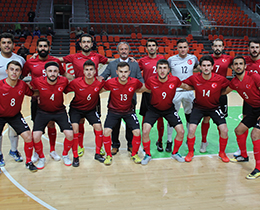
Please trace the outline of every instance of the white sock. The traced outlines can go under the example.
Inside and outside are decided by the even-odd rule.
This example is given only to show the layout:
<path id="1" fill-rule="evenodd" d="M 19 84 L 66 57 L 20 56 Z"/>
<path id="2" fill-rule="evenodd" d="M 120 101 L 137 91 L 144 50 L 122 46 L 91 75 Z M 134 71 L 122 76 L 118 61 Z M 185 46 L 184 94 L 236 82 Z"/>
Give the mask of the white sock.
<path id="1" fill-rule="evenodd" d="M 18 136 L 16 132 L 15 132 L 11 126 L 9 126 L 8 130 L 8 134 L 11 144 L 11 151 L 16 151 L 18 147 Z"/>

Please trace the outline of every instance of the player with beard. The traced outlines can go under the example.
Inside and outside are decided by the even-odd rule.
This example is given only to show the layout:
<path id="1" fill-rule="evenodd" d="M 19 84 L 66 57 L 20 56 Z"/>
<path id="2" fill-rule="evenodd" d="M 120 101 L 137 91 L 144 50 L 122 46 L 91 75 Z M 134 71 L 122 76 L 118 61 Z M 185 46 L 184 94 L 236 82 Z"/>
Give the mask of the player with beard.
<path id="1" fill-rule="evenodd" d="M 213 54 L 210 56 L 213 58 L 214 62 L 213 70 L 212 72 L 223 76 L 226 77 L 228 69 L 231 65 L 233 60 L 233 57 L 229 55 L 223 54 L 224 47 L 224 43 L 222 39 L 217 39 L 213 41 L 212 46 Z M 203 122 L 202 120 L 201 128 L 202 140 L 200 150 L 201 153 L 205 153 L 208 145 L 207 139 L 207 135 L 210 125 L 209 121 L 211 117 L 204 117 Z M 227 95 L 221 95 L 219 101 L 220 99 L 220 104 L 222 113 L 223 113 L 227 118 L 228 114 Z"/>
<path id="2" fill-rule="evenodd" d="M 39 38 L 37 41 L 37 50 L 38 54 L 36 58 L 34 59 L 30 59 L 26 62 L 24 66 L 22 75 L 27 76 L 30 72 L 31 74 L 32 80 L 42 76 L 47 76 L 45 68 L 45 64 L 51 61 L 57 62 L 59 65 L 60 74 L 69 77 L 69 73 L 68 75 L 63 68 L 61 63 L 58 59 L 54 57 L 49 55 L 50 49 L 50 43 L 48 39 L 44 38 Z M 53 160 L 58 161 L 61 159 L 59 155 L 55 151 L 56 133 L 55 123 L 52 121 L 48 123 L 48 134 L 50 146 L 50 155 Z M 38 101 L 38 97 L 32 97 L 31 104 L 31 117 L 33 121 L 35 120 L 38 104 L 37 99 Z M 37 153 L 34 153 L 32 160 L 33 162 L 37 161 L 39 157 Z"/>

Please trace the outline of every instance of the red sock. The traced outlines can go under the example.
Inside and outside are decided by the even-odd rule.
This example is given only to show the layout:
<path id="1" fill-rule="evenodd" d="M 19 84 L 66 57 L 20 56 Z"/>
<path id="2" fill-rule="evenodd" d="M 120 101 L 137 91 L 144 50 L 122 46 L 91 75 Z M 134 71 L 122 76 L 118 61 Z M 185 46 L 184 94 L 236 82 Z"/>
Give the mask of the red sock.
<path id="1" fill-rule="evenodd" d="M 24 149 L 26 157 L 26 163 L 31 162 L 31 158 L 33 153 L 33 141 L 29 142 L 24 142 Z"/>
<path id="2" fill-rule="evenodd" d="M 202 142 L 205 143 L 207 142 L 207 138 L 206 140 L 208 132 L 210 125 L 210 123 L 204 123 L 202 122 L 201 128 Z"/>
<path id="3" fill-rule="evenodd" d="M 55 127 L 53 128 L 48 127 L 48 133 L 50 148 L 50 152 L 55 151 L 56 136 L 56 129 Z"/>
<path id="4" fill-rule="evenodd" d="M 174 148 L 172 154 L 176 154 L 177 153 L 179 149 L 182 144 L 183 141 L 179 141 L 175 139 L 174 140 Z"/>
<path id="5" fill-rule="evenodd" d="M 83 124 L 79 124 L 79 129 L 78 142 L 80 147 L 83 148 L 83 144 L 84 130 L 84 124 L 82 123 Z"/>
<path id="6" fill-rule="evenodd" d="M 68 155 L 69 150 L 72 148 L 73 144 L 73 140 L 71 141 L 69 141 L 66 137 L 64 140 L 64 149 L 62 155 L 64 156 Z"/>
<path id="7" fill-rule="evenodd" d="M 100 154 L 100 150 L 102 146 L 103 140 L 103 131 L 101 130 L 102 131 L 98 131 L 94 130 L 95 134 L 95 138 L 96 148 L 96 154 Z"/>
<path id="8" fill-rule="evenodd" d="M 78 156 L 78 133 L 75 133 L 73 136 L 73 143 L 72 147 L 73 157 L 77 158 Z"/>
<path id="9" fill-rule="evenodd" d="M 247 154 L 246 143 L 246 139 L 247 135 L 244 134 L 247 132 L 244 133 L 240 135 L 236 135 L 237 139 L 237 141 L 239 148 L 241 152 L 241 156 L 245 157 L 249 156 Z"/>
<path id="10" fill-rule="evenodd" d="M 219 135 L 220 136 L 221 135 L 219 127 L 217 127 Z"/>
<path id="11" fill-rule="evenodd" d="M 136 155 L 138 152 L 141 142 L 141 135 L 137 136 L 134 136 L 133 134 L 132 145 L 132 156 Z"/>
<path id="12" fill-rule="evenodd" d="M 37 143 L 34 142 L 34 145 L 35 151 L 39 156 L 39 158 L 44 158 L 45 157 L 43 153 L 43 145 L 41 140 Z"/>
<path id="13" fill-rule="evenodd" d="M 162 138 L 164 133 L 164 124 L 162 116 L 161 118 L 158 118 L 157 123 L 158 137 L 158 141 L 161 142 L 162 142 Z"/>
<path id="14" fill-rule="evenodd" d="M 187 137 L 187 141 L 188 147 L 189 152 L 194 152 L 194 151 L 195 137 L 195 136 L 192 138 Z"/>
<path id="15" fill-rule="evenodd" d="M 260 169 L 260 138 L 259 140 L 253 141 L 254 148 L 253 146 L 254 155 L 256 164 L 256 165 L 255 169 L 256 167 L 259 171 Z"/>
<path id="16" fill-rule="evenodd" d="M 111 150 L 111 136 L 106 136 L 108 137 L 104 136 L 103 137 L 103 141 L 105 150 L 107 154 L 107 156 L 108 156 L 112 157 Z"/>
<path id="17" fill-rule="evenodd" d="M 151 156 L 150 149 L 150 140 L 147 142 L 143 142 L 143 146 L 146 154 L 150 156 Z"/>
<path id="18" fill-rule="evenodd" d="M 225 139 L 220 136 L 219 139 L 219 149 L 220 147 L 219 151 L 220 153 L 223 152 L 225 153 L 226 146 L 227 144 L 228 138 Z"/>

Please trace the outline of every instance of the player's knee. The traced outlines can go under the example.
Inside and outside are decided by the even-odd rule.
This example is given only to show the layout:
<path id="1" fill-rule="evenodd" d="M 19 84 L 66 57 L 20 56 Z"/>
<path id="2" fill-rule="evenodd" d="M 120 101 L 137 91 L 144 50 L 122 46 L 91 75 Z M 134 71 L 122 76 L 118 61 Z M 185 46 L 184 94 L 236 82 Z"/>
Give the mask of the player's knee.
<path id="1" fill-rule="evenodd" d="M 32 141 L 32 136 L 30 131 L 27 131 L 21 134 L 25 142 L 28 143 Z"/>
<path id="2" fill-rule="evenodd" d="M 132 131 L 133 135 L 136 136 L 140 136 L 140 129 L 136 129 Z"/>
<path id="3" fill-rule="evenodd" d="M 104 129 L 103 135 L 106 136 L 106 137 L 111 135 L 111 129 L 105 128 Z"/>
<path id="4" fill-rule="evenodd" d="M 236 135 L 242 135 L 244 132 L 239 126 L 234 129 L 236 130 L 234 130 Z"/>
<path id="5" fill-rule="evenodd" d="M 255 141 L 260 139 L 260 129 L 254 128 L 251 133 L 252 142 L 253 141 Z"/>
<path id="6" fill-rule="evenodd" d="M 228 128 L 226 127 L 224 127 L 220 129 L 221 135 L 225 137 L 229 136 L 228 135 Z"/>
<path id="7" fill-rule="evenodd" d="M 185 134 L 184 129 L 180 129 L 177 131 L 177 135 L 179 139 L 183 139 L 184 137 L 184 132 Z"/>

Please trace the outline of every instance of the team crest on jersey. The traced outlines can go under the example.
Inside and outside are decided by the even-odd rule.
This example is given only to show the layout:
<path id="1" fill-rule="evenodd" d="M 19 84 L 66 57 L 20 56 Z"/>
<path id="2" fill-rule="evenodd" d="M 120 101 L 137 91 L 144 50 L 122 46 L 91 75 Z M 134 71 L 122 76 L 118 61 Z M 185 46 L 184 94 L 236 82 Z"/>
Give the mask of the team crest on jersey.
<path id="1" fill-rule="evenodd" d="M 251 85 L 250 84 L 246 84 L 246 88 L 249 89 L 251 89 Z"/>
<path id="2" fill-rule="evenodd" d="M 22 95 L 23 91 L 24 90 L 19 90 L 18 93 L 20 95 Z"/>
<path id="3" fill-rule="evenodd" d="M 131 92 L 135 89 L 133 87 L 129 87 L 128 91 Z"/>
<path id="4" fill-rule="evenodd" d="M 228 61 L 226 59 L 222 59 L 223 64 L 224 63 Z"/>
<path id="5" fill-rule="evenodd" d="M 96 92 L 100 91 L 99 90 L 99 87 L 95 87 L 94 90 Z"/>
<path id="6" fill-rule="evenodd" d="M 95 59 L 95 57 L 91 57 L 91 60 L 94 61 Z"/>
<path id="7" fill-rule="evenodd" d="M 174 84 L 172 82 L 169 86 L 170 89 L 173 89 L 174 88 Z"/>
<path id="8" fill-rule="evenodd" d="M 212 85 L 212 88 L 216 88 L 217 87 L 217 83 L 212 83 L 211 87 Z"/>
<path id="9" fill-rule="evenodd" d="M 62 92 L 64 88 L 60 86 L 59 88 L 58 86 L 58 91 L 61 92 Z"/>
<path id="10" fill-rule="evenodd" d="M 186 62 L 190 65 L 192 65 L 192 63 L 193 63 L 191 59 L 190 59 Z"/>

